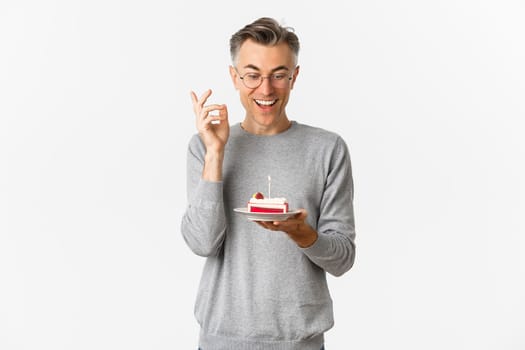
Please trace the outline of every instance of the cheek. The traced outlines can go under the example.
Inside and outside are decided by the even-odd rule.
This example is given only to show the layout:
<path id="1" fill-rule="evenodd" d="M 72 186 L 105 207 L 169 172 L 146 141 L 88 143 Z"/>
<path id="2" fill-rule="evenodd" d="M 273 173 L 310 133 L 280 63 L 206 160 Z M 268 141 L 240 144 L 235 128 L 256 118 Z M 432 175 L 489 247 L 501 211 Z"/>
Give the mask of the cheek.
<path id="1" fill-rule="evenodd" d="M 246 109 L 251 108 L 251 99 L 245 94 L 241 94 L 240 98 L 241 102 Z"/>
<path id="2" fill-rule="evenodd" d="M 280 100 L 281 104 L 286 104 L 289 98 L 289 93 L 284 93 L 280 96 Z"/>
<path id="3" fill-rule="evenodd" d="M 252 98 L 249 92 L 245 91 L 245 89 L 240 89 L 239 91 L 241 100 L 246 101 L 248 102 L 252 100 Z"/>

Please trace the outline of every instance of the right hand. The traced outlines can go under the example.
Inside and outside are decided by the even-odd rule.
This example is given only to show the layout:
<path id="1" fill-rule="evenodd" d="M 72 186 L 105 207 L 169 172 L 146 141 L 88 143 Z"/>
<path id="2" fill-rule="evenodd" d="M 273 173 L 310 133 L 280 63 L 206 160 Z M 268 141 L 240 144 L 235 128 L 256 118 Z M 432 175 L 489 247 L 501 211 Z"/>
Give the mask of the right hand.
<path id="1" fill-rule="evenodd" d="M 193 104 L 193 108 L 196 118 L 196 126 L 199 134 L 208 152 L 222 153 L 228 140 L 230 127 L 229 127 L 227 107 L 223 104 L 217 104 L 205 105 L 206 101 L 212 93 L 211 89 L 207 89 L 199 99 L 195 93 L 196 92 L 191 91 L 191 96 Z M 218 114 L 209 114 L 214 111 L 218 112 Z"/>

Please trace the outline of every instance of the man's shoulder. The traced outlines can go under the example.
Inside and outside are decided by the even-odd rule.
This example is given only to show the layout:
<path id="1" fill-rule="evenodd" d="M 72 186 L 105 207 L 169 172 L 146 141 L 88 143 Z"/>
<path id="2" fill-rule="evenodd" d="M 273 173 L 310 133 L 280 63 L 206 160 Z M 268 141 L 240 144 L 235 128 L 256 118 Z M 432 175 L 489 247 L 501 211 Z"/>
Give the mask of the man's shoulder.
<path id="1" fill-rule="evenodd" d="M 299 122 L 294 122 L 296 125 L 298 132 L 299 132 L 308 137 L 315 137 L 316 139 L 330 141 L 334 142 L 341 138 L 339 134 L 334 131 L 330 130 L 320 127 L 307 124 L 297 123 Z"/>

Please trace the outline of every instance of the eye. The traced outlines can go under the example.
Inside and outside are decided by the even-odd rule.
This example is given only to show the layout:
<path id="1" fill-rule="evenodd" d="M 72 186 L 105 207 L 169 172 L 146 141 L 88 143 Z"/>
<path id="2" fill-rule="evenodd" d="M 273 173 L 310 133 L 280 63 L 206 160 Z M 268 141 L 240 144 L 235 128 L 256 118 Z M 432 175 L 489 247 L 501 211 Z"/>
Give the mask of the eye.
<path id="1" fill-rule="evenodd" d="M 260 78 L 260 74 L 254 73 L 247 73 L 244 77 L 244 78 L 249 80 L 252 81 L 258 81 Z"/>
<path id="2" fill-rule="evenodd" d="M 276 73 L 278 74 L 274 74 L 273 77 L 274 80 L 282 80 L 286 78 L 287 77 L 286 74 L 282 73 Z"/>

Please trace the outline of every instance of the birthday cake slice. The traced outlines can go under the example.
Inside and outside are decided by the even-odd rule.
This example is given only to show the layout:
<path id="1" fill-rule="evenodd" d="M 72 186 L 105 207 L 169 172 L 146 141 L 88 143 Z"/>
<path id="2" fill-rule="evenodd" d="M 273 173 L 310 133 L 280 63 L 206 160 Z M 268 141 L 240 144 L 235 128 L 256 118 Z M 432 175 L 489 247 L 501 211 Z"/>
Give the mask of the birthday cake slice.
<path id="1" fill-rule="evenodd" d="M 249 212 L 264 213 L 288 213 L 288 203 L 286 198 L 264 198 L 264 194 L 257 192 L 250 199 L 248 203 L 248 208 Z"/>

